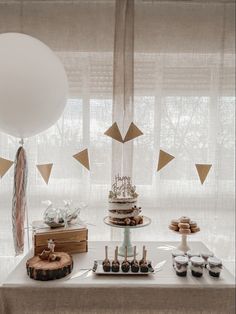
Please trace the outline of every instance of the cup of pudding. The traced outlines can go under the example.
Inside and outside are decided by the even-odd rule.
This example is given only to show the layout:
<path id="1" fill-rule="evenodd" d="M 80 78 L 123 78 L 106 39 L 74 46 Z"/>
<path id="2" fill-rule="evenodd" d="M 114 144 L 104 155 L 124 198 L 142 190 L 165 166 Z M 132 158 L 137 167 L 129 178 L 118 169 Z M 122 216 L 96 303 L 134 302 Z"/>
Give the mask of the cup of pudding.
<path id="1" fill-rule="evenodd" d="M 190 251 L 186 251 L 188 252 L 186 253 L 189 259 L 189 260 L 193 257 L 198 256 L 196 257 L 200 257 L 200 253 L 196 251 L 188 250 Z"/>
<path id="2" fill-rule="evenodd" d="M 192 256 L 190 260 L 191 262 L 191 272 L 194 277 L 202 277 L 203 273 L 204 263 L 204 259 L 202 257 L 194 256 L 193 257 Z"/>
<path id="3" fill-rule="evenodd" d="M 174 267 L 177 275 L 181 277 L 185 277 L 187 275 L 188 263 L 188 258 L 184 256 L 176 256 L 174 259 Z"/>
<path id="4" fill-rule="evenodd" d="M 209 257 L 208 259 L 208 263 L 207 268 L 209 272 L 209 275 L 215 277 L 220 277 L 220 273 L 222 269 L 223 265 L 222 266 L 222 261 L 219 259 L 215 257 Z"/>
<path id="5" fill-rule="evenodd" d="M 201 256 L 204 260 L 204 266 L 206 267 L 208 262 L 208 258 L 211 257 L 215 256 L 214 255 L 213 252 L 203 252 L 202 251 Z"/>
<path id="6" fill-rule="evenodd" d="M 183 256 L 184 258 L 185 254 L 183 251 L 179 250 L 176 250 L 172 251 L 172 263 L 174 267 L 175 261 L 175 257 L 179 256 Z"/>

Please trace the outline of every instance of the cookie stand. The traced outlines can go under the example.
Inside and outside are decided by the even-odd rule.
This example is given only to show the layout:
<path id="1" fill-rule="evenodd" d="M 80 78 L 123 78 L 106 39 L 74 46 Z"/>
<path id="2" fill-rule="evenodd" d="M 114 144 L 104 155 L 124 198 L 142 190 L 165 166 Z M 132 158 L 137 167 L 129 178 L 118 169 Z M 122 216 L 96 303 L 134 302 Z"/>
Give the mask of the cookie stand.
<path id="1" fill-rule="evenodd" d="M 181 232 L 177 231 L 174 231 L 174 230 L 172 231 L 180 235 L 181 235 L 181 241 L 178 247 L 176 248 L 179 250 L 180 250 L 185 253 L 189 250 L 190 250 L 190 248 L 187 241 L 187 237 L 193 235 L 197 233 L 198 232 L 188 234 L 188 235 L 186 234 L 182 234 Z"/>
<path id="2" fill-rule="evenodd" d="M 181 242 L 178 247 L 178 250 L 180 250 L 185 253 L 189 250 L 190 250 L 190 248 L 187 243 L 187 235 L 185 234 L 181 234 Z"/>
<path id="3" fill-rule="evenodd" d="M 123 239 L 122 244 L 119 248 L 118 251 L 118 255 L 121 256 L 125 256 L 125 251 L 127 246 L 127 256 L 129 257 L 133 257 L 134 255 L 134 247 L 132 246 L 131 239 L 131 229 L 136 229 L 140 228 L 145 227 L 151 224 L 151 219 L 145 216 L 143 216 L 143 224 L 141 224 L 133 226 L 123 226 L 114 224 L 109 221 L 109 217 L 108 216 L 104 218 L 104 223 L 112 227 L 121 228 L 124 230 L 123 235 Z"/>

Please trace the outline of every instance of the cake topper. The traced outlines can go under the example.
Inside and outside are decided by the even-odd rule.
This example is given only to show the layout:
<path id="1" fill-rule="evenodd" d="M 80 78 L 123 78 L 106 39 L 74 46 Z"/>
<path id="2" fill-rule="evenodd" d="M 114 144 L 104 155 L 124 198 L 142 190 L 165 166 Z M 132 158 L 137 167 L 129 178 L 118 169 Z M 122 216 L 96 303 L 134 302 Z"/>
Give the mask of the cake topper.
<path id="1" fill-rule="evenodd" d="M 138 194 L 136 192 L 136 186 L 132 186 L 131 178 L 127 176 L 122 176 L 122 177 L 118 174 L 119 175 L 115 176 L 115 180 L 113 184 L 112 185 L 112 189 L 109 193 L 109 197 L 110 199 L 119 198 L 121 199 L 126 198 L 124 199 L 131 198 L 137 198 L 138 196 Z"/>
<path id="2" fill-rule="evenodd" d="M 57 254 L 54 251 L 55 247 L 55 243 L 53 239 L 48 239 L 48 248 L 49 250 L 44 249 L 41 253 L 41 254 L 38 255 L 40 259 L 46 261 L 46 260 L 50 262 L 59 261 L 61 260 L 61 257 Z"/>

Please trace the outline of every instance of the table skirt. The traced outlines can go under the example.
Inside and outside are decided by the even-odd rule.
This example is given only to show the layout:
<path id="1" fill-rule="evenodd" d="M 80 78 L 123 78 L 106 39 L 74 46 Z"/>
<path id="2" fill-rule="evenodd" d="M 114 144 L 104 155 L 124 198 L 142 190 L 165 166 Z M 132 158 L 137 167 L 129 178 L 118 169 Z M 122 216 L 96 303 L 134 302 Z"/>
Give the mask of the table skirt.
<path id="1" fill-rule="evenodd" d="M 1 306 L 0 311 L 1 314 L 74 314 L 83 313 L 100 314 L 106 314 L 110 313 L 115 314 L 121 313 L 138 314 L 151 314 L 155 313 L 162 314 L 189 314 L 212 313 L 231 314 L 235 313 L 235 288 L 228 288 L 227 291 L 223 288 L 208 289 L 207 287 L 192 289 L 182 287 L 178 289 L 150 287 L 135 288 L 129 287 L 116 287 L 101 287 L 97 288 L 89 287 L 82 287 L 52 288 L 48 289 L 31 287 L 24 287 L 16 289 L 12 287 L 0 289 L 0 301 Z"/>

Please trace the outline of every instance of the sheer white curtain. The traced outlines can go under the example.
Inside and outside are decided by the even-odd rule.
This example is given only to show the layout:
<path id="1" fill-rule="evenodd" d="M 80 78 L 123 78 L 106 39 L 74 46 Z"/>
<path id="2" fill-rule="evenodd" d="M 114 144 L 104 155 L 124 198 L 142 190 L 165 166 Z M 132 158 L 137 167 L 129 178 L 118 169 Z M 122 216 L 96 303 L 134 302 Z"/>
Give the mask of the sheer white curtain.
<path id="1" fill-rule="evenodd" d="M 225 1 L 136 1 L 135 12 L 134 114 L 134 118 L 146 135 L 135 140 L 133 165 L 134 181 L 142 186 L 142 198 L 148 208 L 153 207 L 152 214 L 163 239 L 171 236 L 163 227 L 171 217 L 187 214 L 199 221 L 203 230 L 195 239 L 204 240 L 221 258 L 234 259 L 235 214 L 234 209 L 234 118 L 235 110 L 234 79 L 235 67 L 234 44 L 234 2 Z M 160 147 L 177 158 L 159 173 L 155 173 L 157 158 L 157 153 Z M 200 185 L 194 163 L 212 163 L 212 169 L 204 185 Z"/>
<path id="2" fill-rule="evenodd" d="M 203 230 L 193 239 L 205 241 L 224 261 L 232 261 L 234 257 L 234 119 L 235 107 L 234 84 L 234 1 L 154 1 L 136 0 L 134 4 L 134 97 L 131 118 L 145 134 L 128 145 L 133 152 L 131 161 L 133 181 L 137 186 L 144 213 L 152 218 L 152 225 L 145 230 L 133 233 L 138 240 L 178 240 L 167 228 L 170 219 L 183 214 L 189 215 L 197 220 Z M 90 204 L 82 214 L 83 218 L 97 225 L 89 230 L 90 239 L 102 239 L 119 238 L 119 233 L 112 232 L 103 224 L 102 219 L 106 212 L 108 190 L 116 163 L 111 139 L 102 134 L 115 121 L 122 121 L 123 111 L 113 108 L 113 77 L 115 25 L 115 1 L 96 0 L 80 1 L 0 1 L 0 32 L 17 31 L 32 35 L 46 43 L 58 54 L 65 66 L 70 83 L 70 97 L 64 114 L 57 124 L 47 131 L 26 142 L 29 162 L 29 221 L 41 218 L 44 209 L 40 201 L 48 199 L 58 202 L 68 198 Z M 0 182 L 0 255 L 13 255 L 13 243 L 11 239 L 11 200 L 13 173 L 11 169 Z M 19 142 L 15 139 L 0 133 L 0 157 L 13 159 Z M 85 147 L 89 147 L 91 163 L 90 174 L 70 156 Z M 45 185 L 35 168 L 36 163 L 53 162 L 54 166 L 49 185 Z M 160 172 L 156 172 L 158 154 L 160 147 L 177 158 Z M 213 167 L 204 185 L 200 185 L 194 163 L 212 163 Z"/>

